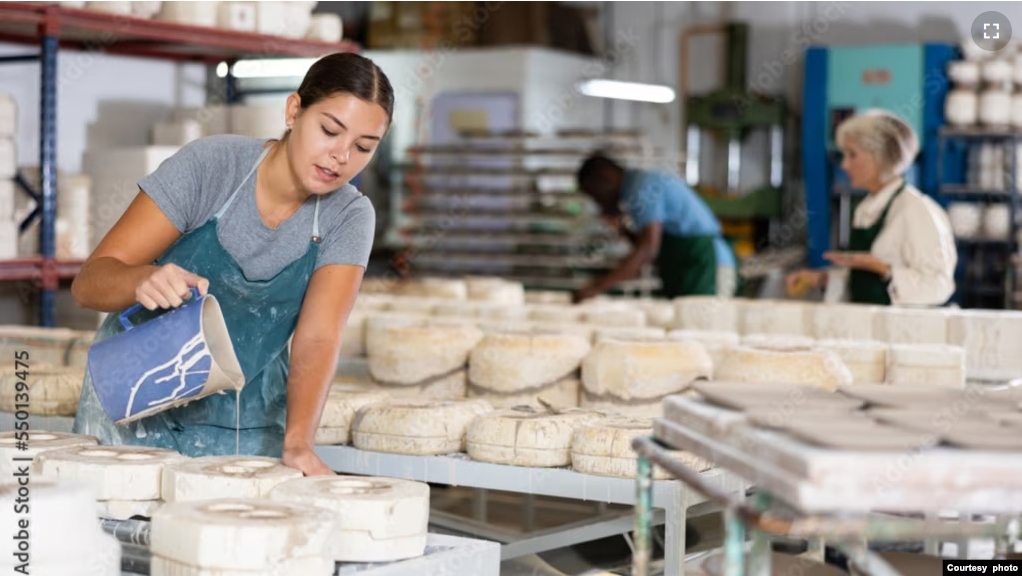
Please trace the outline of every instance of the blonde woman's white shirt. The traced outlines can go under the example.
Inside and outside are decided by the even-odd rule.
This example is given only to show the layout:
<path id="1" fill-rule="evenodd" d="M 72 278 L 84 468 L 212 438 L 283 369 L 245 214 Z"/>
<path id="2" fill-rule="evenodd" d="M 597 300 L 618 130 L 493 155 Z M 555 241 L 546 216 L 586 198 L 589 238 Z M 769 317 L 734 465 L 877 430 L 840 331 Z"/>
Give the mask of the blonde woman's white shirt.
<path id="1" fill-rule="evenodd" d="M 887 288 L 893 305 L 908 306 L 938 306 L 944 304 L 955 291 L 954 273 L 957 263 L 957 251 L 954 237 L 947 214 L 937 203 L 911 185 L 907 185 L 892 203 L 884 224 L 869 253 L 891 266 L 891 282 Z M 899 180 L 864 198 L 853 215 L 853 228 L 868 228 L 877 222 L 888 202 L 902 184 Z"/>

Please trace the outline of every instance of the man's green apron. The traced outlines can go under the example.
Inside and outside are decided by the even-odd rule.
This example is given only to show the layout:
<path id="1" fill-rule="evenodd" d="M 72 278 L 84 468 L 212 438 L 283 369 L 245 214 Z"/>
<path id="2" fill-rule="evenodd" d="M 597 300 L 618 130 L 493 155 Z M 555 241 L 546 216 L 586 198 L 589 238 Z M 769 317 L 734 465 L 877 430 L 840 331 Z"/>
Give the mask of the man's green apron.
<path id="1" fill-rule="evenodd" d="M 890 305 L 891 301 L 888 290 L 888 283 L 876 272 L 854 269 L 849 272 L 849 289 L 851 302 L 862 304 Z M 903 182 L 896 192 L 892 195 L 880 216 L 874 224 L 867 228 L 852 228 L 851 232 L 849 250 L 855 252 L 869 252 L 872 248 L 873 244 L 883 228 L 889 211 L 892 204 L 905 188 L 906 184 Z"/>
<path id="2" fill-rule="evenodd" d="M 715 246 L 716 235 L 709 235 L 684 237 L 663 233 L 659 252 L 656 262 L 662 284 L 661 292 L 665 298 L 672 298 L 693 295 L 716 295 L 717 265 Z"/>
<path id="3" fill-rule="evenodd" d="M 75 433 L 96 436 L 102 444 L 133 444 L 173 449 L 191 457 L 234 454 L 236 447 L 236 408 L 240 402 L 240 454 L 281 457 L 285 427 L 286 390 L 290 361 L 287 343 L 295 328 L 319 249 L 319 200 L 317 196 L 312 236 L 307 252 L 269 280 L 249 280 L 233 257 L 224 249 L 217 236 L 217 223 L 268 153 L 267 148 L 221 209 L 202 226 L 179 239 L 158 261 L 158 265 L 173 263 L 210 281 L 209 292 L 217 298 L 246 380 L 238 399 L 234 393 L 214 395 L 125 425 L 115 425 L 101 407 L 87 371 L 73 429 Z M 117 313 L 110 313 L 97 333 L 97 342 L 123 330 Z M 143 310 L 139 315 L 148 319 L 164 312 Z"/>

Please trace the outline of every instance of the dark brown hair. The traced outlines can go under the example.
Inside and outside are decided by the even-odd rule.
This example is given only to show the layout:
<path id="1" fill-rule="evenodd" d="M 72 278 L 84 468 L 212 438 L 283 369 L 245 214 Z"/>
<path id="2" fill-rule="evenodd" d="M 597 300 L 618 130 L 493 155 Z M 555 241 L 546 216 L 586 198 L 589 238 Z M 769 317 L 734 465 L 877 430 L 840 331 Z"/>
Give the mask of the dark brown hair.
<path id="1" fill-rule="evenodd" d="M 342 93 L 348 93 L 364 101 L 380 105 L 387 112 L 388 123 L 392 122 L 394 102 L 394 91 L 388 78 L 378 66 L 369 59 L 357 54 L 349 53 L 334 53 L 321 58 L 310 67 L 297 91 L 303 109 L 310 107 L 320 100 Z"/>

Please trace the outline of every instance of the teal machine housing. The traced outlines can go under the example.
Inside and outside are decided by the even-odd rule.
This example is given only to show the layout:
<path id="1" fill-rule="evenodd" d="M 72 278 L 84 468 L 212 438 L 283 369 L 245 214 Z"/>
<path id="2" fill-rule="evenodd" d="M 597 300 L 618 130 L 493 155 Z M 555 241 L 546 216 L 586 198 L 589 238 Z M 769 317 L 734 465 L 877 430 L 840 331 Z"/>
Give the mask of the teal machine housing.
<path id="1" fill-rule="evenodd" d="M 946 163 L 942 175 L 939 169 L 940 157 L 939 131 L 944 122 L 944 100 L 949 88 L 946 72 L 947 62 L 959 58 L 957 46 L 948 44 L 902 44 L 898 45 L 837 47 L 809 47 L 805 53 L 803 99 L 802 153 L 805 194 L 809 265 L 813 268 L 827 266 L 822 254 L 828 250 L 847 246 L 854 206 L 865 191 L 852 190 L 840 165 L 840 158 L 834 138 L 836 128 L 845 118 L 870 109 L 883 109 L 898 114 L 911 124 L 919 138 L 921 151 L 908 175 L 909 182 L 941 203 L 939 180 L 957 181 L 960 163 Z"/>

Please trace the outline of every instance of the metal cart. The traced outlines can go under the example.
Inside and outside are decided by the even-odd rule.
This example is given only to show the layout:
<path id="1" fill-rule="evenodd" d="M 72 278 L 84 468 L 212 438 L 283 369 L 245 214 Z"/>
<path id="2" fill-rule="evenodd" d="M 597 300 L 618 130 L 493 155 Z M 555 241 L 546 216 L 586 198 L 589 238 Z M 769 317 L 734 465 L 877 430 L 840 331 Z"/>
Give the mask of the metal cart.
<path id="1" fill-rule="evenodd" d="M 632 446 L 639 452 L 638 500 L 636 508 L 633 576 L 649 575 L 651 512 L 651 465 L 656 464 L 725 510 L 724 575 L 770 575 L 770 534 L 810 540 L 809 553 L 822 556 L 824 543 L 835 546 L 866 572 L 879 576 L 897 574 L 887 562 L 867 548 L 867 541 L 925 540 L 926 553 L 937 555 L 939 541 L 960 541 L 972 537 L 994 538 L 999 558 L 1019 536 L 1018 514 L 1022 509 L 1022 453 L 986 452 L 937 447 L 905 452 L 851 452 L 813 447 L 781 432 L 753 427 L 741 413 L 704 403 L 697 399 L 675 396 L 665 401 L 665 416 L 655 421 L 654 437 L 638 438 Z M 755 488 L 751 501 L 721 492 L 666 453 L 670 449 L 685 449 L 710 460 L 748 480 Z M 973 523 L 973 514 L 994 516 L 991 522 Z M 959 522 L 948 521 L 948 512 L 957 513 Z M 751 535 L 747 559 L 746 538 Z"/>

